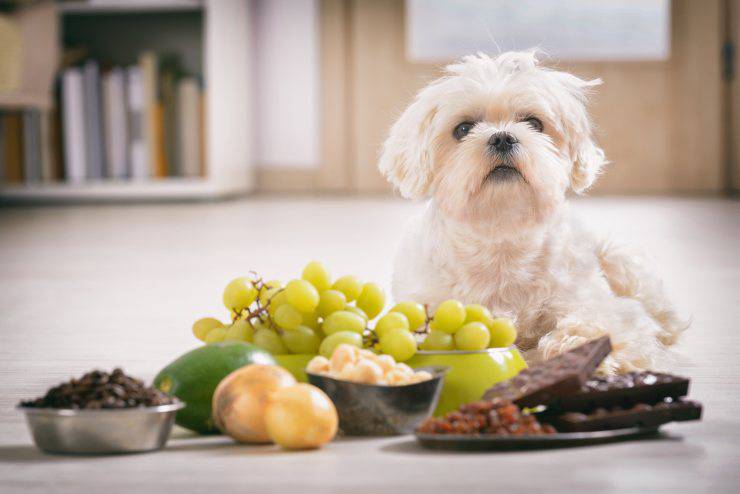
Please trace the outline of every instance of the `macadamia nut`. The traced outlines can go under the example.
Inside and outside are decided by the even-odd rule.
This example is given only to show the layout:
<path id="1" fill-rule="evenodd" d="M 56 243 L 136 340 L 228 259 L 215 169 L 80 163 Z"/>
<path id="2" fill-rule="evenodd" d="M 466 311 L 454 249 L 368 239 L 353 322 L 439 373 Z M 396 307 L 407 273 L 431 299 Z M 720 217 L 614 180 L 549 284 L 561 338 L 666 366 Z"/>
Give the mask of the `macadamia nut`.
<path id="1" fill-rule="evenodd" d="M 322 356 L 315 356 L 308 364 L 306 370 L 311 373 L 318 374 L 329 372 L 330 368 L 330 364 L 329 360 Z"/>
<path id="2" fill-rule="evenodd" d="M 374 362 L 368 359 L 362 359 L 354 366 L 351 379 L 351 381 L 369 384 L 376 384 L 383 379 L 383 373 L 380 367 Z"/>
<path id="3" fill-rule="evenodd" d="M 335 350 L 330 359 L 330 363 L 332 370 L 340 372 L 349 364 L 354 364 L 357 359 L 357 348 L 347 344 L 340 344 Z"/>
<path id="4" fill-rule="evenodd" d="M 397 363 L 391 355 L 379 355 L 367 349 L 359 349 L 350 345 L 342 344 L 336 348 L 330 359 L 319 356 L 313 358 L 309 363 L 306 369 L 310 373 L 326 375 L 332 378 L 366 384 L 396 386 L 416 383 L 428 380 L 433 377 L 429 372 L 423 371 L 416 372 L 410 367 L 403 363 Z"/>

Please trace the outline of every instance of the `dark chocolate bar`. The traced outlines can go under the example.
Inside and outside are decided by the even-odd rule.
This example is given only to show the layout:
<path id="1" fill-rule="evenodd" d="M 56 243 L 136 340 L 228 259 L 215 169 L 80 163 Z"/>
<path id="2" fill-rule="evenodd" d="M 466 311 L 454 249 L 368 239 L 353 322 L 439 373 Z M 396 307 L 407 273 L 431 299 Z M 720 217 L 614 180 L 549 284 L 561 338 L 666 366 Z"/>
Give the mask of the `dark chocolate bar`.
<path id="1" fill-rule="evenodd" d="M 581 388 L 577 393 L 562 396 L 550 403 L 547 407 L 561 411 L 571 411 L 588 412 L 596 408 L 609 408 L 618 406 L 625 409 L 638 403 L 655 404 L 668 397 L 675 399 L 687 395 L 689 386 L 689 379 L 679 376 L 649 371 L 644 372 L 632 372 L 620 375 L 601 377 L 591 377 Z"/>
<path id="2" fill-rule="evenodd" d="M 484 394 L 483 399 L 491 399 L 500 398 L 512 401 L 521 407 L 534 407 L 540 405 L 546 405 L 565 395 L 577 393 L 589 377 L 611 350 L 610 340 L 608 336 L 604 336 L 588 342 L 572 350 L 524 370 L 511 379 L 495 385 Z"/>
<path id="3" fill-rule="evenodd" d="M 641 403 L 628 408 L 614 408 L 610 409 L 598 408 L 589 414 L 570 412 L 550 418 L 544 418 L 549 422 L 560 432 L 586 432 L 617 429 L 639 426 L 648 427 L 655 427 L 669 422 L 697 420 L 701 419 L 702 407 L 698 402 L 676 400 L 667 397 L 665 400 L 653 405 Z"/>

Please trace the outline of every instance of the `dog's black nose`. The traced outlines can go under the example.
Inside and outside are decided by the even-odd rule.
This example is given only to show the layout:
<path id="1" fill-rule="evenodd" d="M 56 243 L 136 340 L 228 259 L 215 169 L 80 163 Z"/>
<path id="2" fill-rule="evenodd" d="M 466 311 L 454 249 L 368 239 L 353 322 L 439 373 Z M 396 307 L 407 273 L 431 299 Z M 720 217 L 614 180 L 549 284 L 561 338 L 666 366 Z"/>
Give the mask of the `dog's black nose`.
<path id="1" fill-rule="evenodd" d="M 500 153 L 505 153 L 509 152 L 518 141 L 516 137 L 512 133 L 502 131 L 494 133 L 489 139 L 488 143 L 494 150 Z"/>

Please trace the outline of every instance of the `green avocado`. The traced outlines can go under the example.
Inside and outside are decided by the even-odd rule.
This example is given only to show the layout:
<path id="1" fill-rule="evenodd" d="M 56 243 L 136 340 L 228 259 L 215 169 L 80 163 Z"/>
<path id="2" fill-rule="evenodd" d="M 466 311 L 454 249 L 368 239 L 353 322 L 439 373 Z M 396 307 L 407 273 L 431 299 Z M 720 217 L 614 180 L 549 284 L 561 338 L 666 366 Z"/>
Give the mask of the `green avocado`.
<path id="1" fill-rule="evenodd" d="M 212 420 L 212 398 L 216 388 L 222 379 L 235 370 L 250 364 L 276 364 L 271 354 L 253 345 L 239 341 L 227 341 L 229 342 L 214 343 L 203 346 L 184 354 L 161 370 L 154 379 L 154 386 L 170 395 L 175 396 L 187 405 L 176 414 L 176 424 L 201 434 L 219 433 Z"/>

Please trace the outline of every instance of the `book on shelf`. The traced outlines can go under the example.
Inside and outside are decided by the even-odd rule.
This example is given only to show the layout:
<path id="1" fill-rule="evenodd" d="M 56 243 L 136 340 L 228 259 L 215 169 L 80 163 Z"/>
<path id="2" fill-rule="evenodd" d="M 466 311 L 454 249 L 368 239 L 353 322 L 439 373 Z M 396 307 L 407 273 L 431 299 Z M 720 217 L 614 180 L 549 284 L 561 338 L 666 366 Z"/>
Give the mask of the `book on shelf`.
<path id="1" fill-rule="evenodd" d="M 50 147 L 50 137 L 51 113 L 35 108 L 27 108 L 22 110 L 0 110 L 0 183 L 12 184 L 31 183 L 39 183 L 53 180 L 55 176 L 55 163 Z"/>
<path id="2" fill-rule="evenodd" d="M 120 67 L 116 67 L 103 76 L 102 82 L 103 92 L 103 111 L 105 118 L 105 144 L 107 169 L 106 176 L 113 178 L 122 179 L 129 175 L 128 168 L 128 150 L 129 144 L 127 118 L 126 83 L 126 71 Z"/>
<path id="3" fill-rule="evenodd" d="M 6 112 L 1 115 L 3 136 L 0 140 L 2 143 L 2 170 L 4 182 L 9 184 L 22 182 L 23 175 L 21 133 L 21 127 L 20 116 L 13 112 Z"/>
<path id="4" fill-rule="evenodd" d="M 167 170 L 163 139 L 164 135 L 163 128 L 163 111 L 161 102 L 159 98 L 159 69 L 157 55 L 153 52 L 143 52 L 139 58 L 139 64 L 141 71 L 143 86 L 144 108 L 144 138 L 147 146 L 148 160 L 150 167 L 150 176 L 163 177 L 167 175 Z"/>
<path id="5" fill-rule="evenodd" d="M 163 114 L 162 118 L 164 151 L 164 157 L 167 176 L 177 176 L 181 175 L 178 161 L 176 157 L 177 153 L 177 121 L 178 117 L 176 93 L 178 73 L 177 64 L 163 60 L 161 65 L 160 92 Z"/>
<path id="6" fill-rule="evenodd" d="M 37 145 L 39 151 L 40 167 L 40 177 L 42 182 L 50 182 L 55 180 L 58 176 L 56 172 L 56 161 L 52 129 L 54 117 L 52 112 L 45 113 L 41 112 L 39 115 L 39 132 L 38 137 L 39 141 Z"/>
<path id="7" fill-rule="evenodd" d="M 95 180 L 105 177 L 106 163 L 106 153 L 104 152 L 103 121 L 101 108 L 100 85 L 100 73 L 98 63 L 93 60 L 89 60 L 84 64 L 83 71 L 84 100 L 86 149 L 87 178 Z"/>
<path id="8" fill-rule="evenodd" d="M 23 182 L 22 125 L 21 113 L 17 112 L 6 112 L 2 115 L 3 147 L 3 169 L 4 181 L 7 183 L 19 183 Z"/>
<path id="9" fill-rule="evenodd" d="M 0 112 L 0 184 L 5 183 L 5 144 L 4 122 L 4 117 Z"/>
<path id="10" fill-rule="evenodd" d="M 87 161 L 88 157 L 87 146 L 87 131 L 84 100 L 85 99 L 82 70 L 77 67 L 65 69 L 62 78 L 62 99 L 61 104 L 63 115 L 62 121 L 63 125 L 65 161 L 65 176 L 69 182 L 81 182 L 85 180 L 88 168 Z"/>
<path id="11" fill-rule="evenodd" d="M 199 174 L 204 177 L 206 173 L 206 148 L 207 144 L 206 133 L 206 114 L 207 110 L 206 105 L 206 98 L 204 92 L 201 90 L 199 97 L 199 109 L 200 113 L 199 118 L 199 129 L 200 135 L 199 144 L 200 148 L 199 165 Z"/>
<path id="12" fill-rule="evenodd" d="M 128 121 L 129 176 L 136 181 L 147 178 L 150 174 L 149 156 L 147 142 L 144 135 L 145 129 L 145 109 L 144 90 L 141 69 L 138 65 L 126 68 L 126 106 Z"/>
<path id="13" fill-rule="evenodd" d="M 60 180 L 76 183 L 105 179 L 132 180 L 179 176 L 195 177 L 203 175 L 205 142 L 203 92 L 199 78 L 183 73 L 176 58 L 144 52 L 136 65 L 125 67 L 104 65 L 93 59 L 80 60 L 60 71 L 56 92 L 57 103 L 51 110 L 25 109 L 8 111 L 0 109 L 0 183 L 39 183 Z"/>
<path id="14" fill-rule="evenodd" d="M 202 121 L 200 116 L 201 110 L 200 92 L 197 80 L 191 77 L 187 77 L 180 80 L 177 87 L 177 104 L 179 115 L 178 122 L 178 134 L 176 159 L 180 166 L 180 171 L 183 176 L 198 176 L 201 172 L 201 147 Z"/>
<path id="15" fill-rule="evenodd" d="M 35 109 L 30 109 L 22 112 L 23 172 L 24 180 L 28 183 L 34 183 L 41 182 L 42 178 L 41 161 L 41 140 L 40 136 L 41 130 L 41 116 L 39 111 Z"/>

